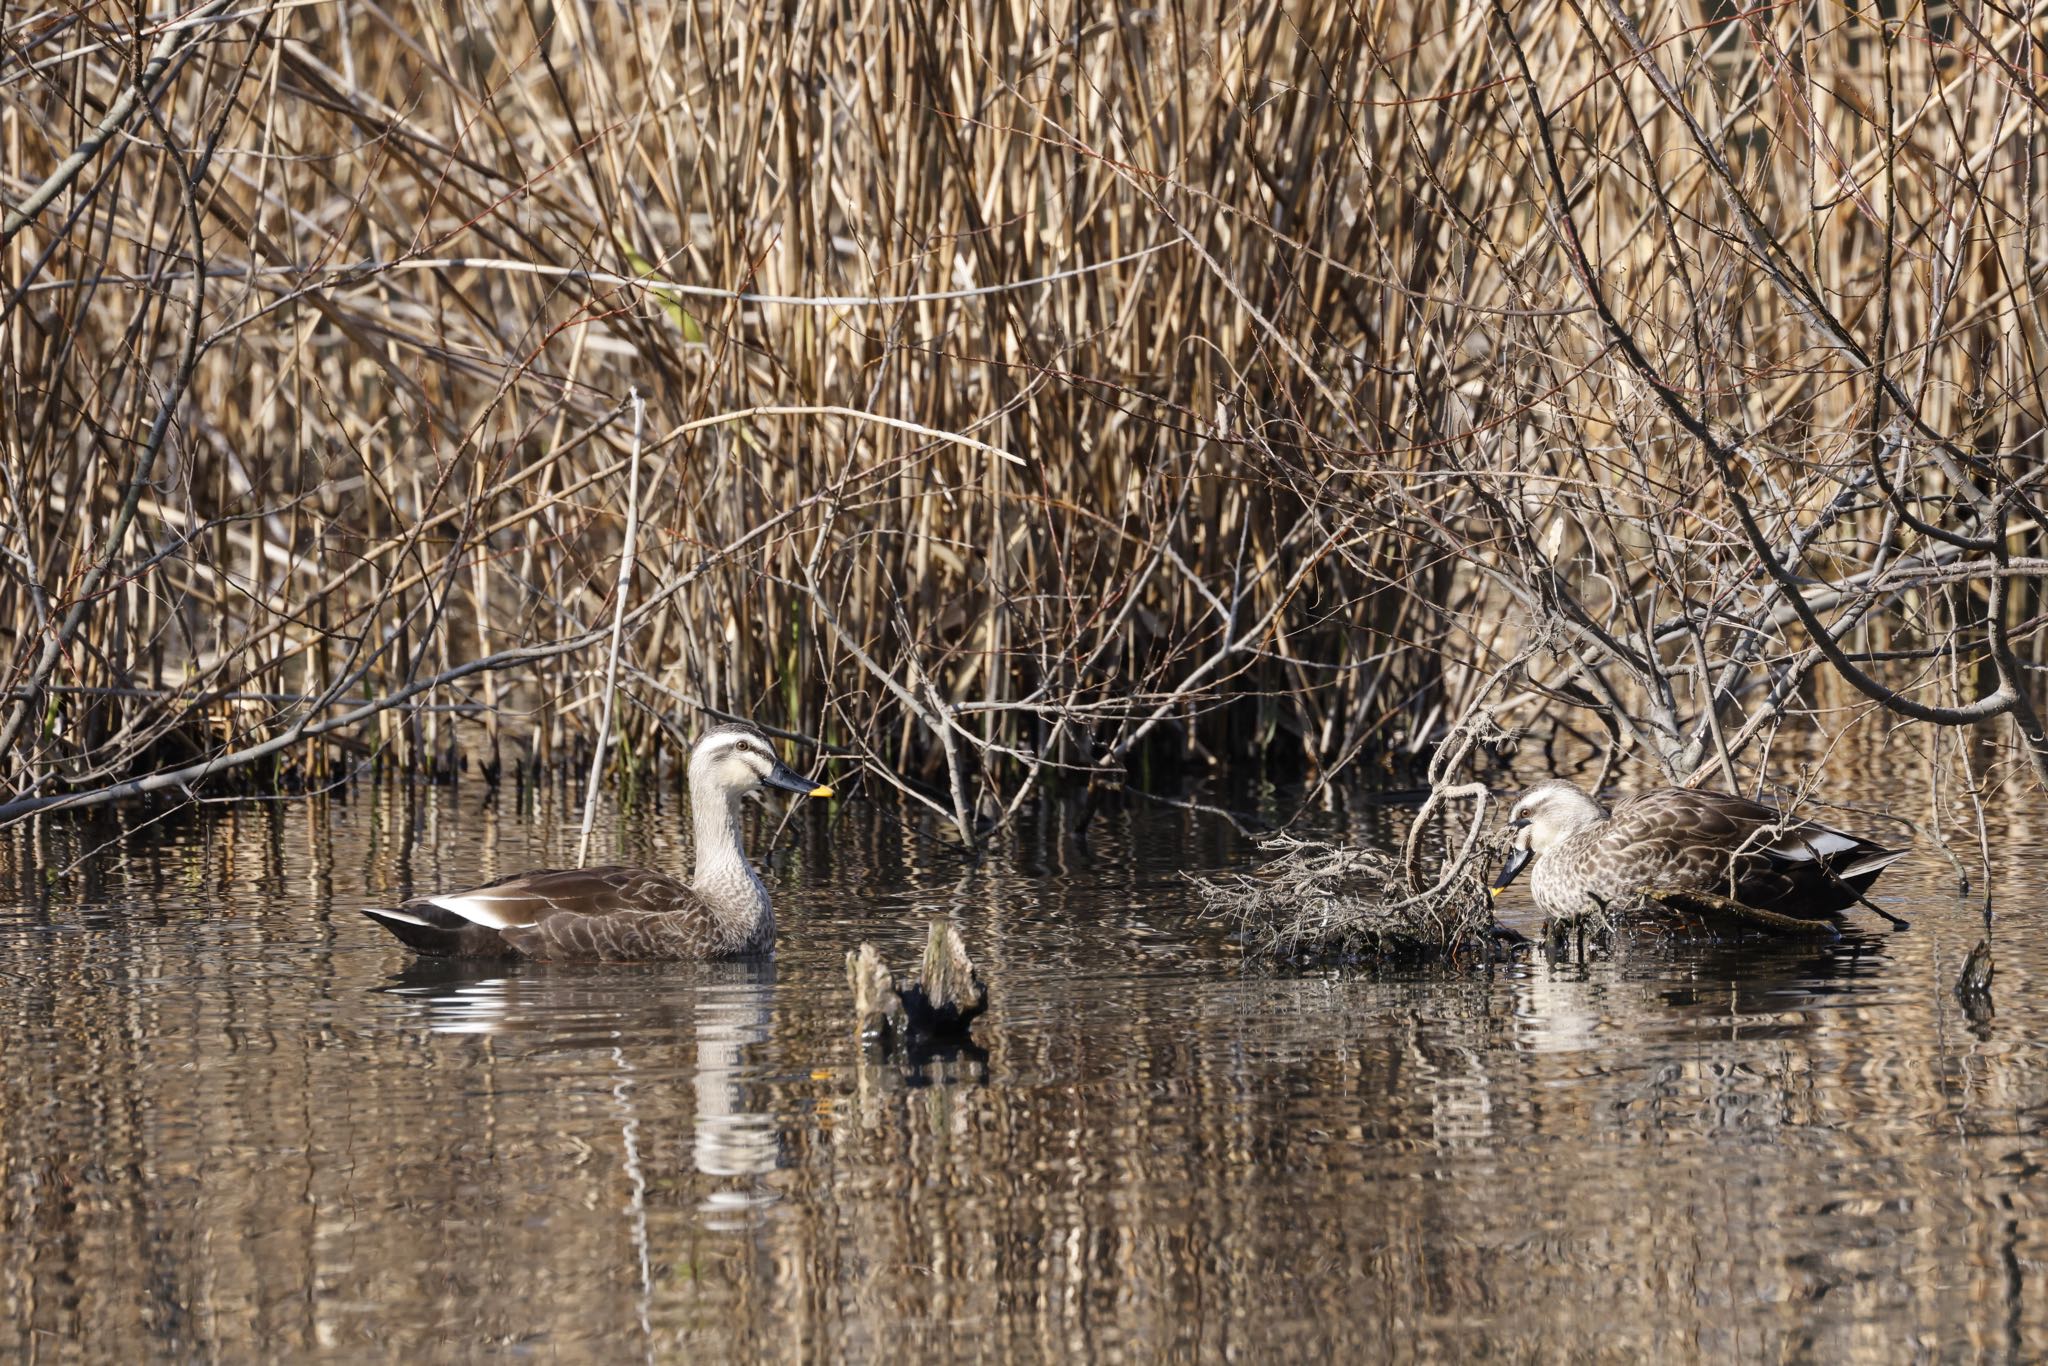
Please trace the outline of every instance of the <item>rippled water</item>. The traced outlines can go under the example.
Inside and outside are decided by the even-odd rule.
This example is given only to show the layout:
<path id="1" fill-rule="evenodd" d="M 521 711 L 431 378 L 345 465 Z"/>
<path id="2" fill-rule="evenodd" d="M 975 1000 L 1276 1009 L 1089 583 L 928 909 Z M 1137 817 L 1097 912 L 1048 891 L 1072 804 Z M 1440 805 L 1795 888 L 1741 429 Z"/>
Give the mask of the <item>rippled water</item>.
<path id="1" fill-rule="evenodd" d="M 561 811 L 492 811 L 471 787 L 449 793 L 15 828 L 0 858 L 0 1350 L 22 1359 L 543 1357 L 548 1359 L 1293 1358 L 2038 1359 L 2048 1353 L 2044 1013 L 2042 832 L 2030 810 L 1994 812 L 2001 913 L 1995 1019 L 1971 1023 L 1949 989 L 1980 922 L 1941 859 L 1921 853 L 1879 885 L 1915 928 L 1822 945 L 1635 942 L 1587 961 L 1539 958 L 1485 975 L 1280 975 L 1243 969 L 1223 932 L 1196 920 L 1182 872 L 1243 865 L 1255 852 L 1214 817 L 1149 807 L 1098 819 L 1077 840 L 1054 811 L 979 866 L 858 802 L 789 826 L 774 857 L 783 936 L 773 963 L 710 966 L 454 968 L 414 962 L 355 907 L 555 860 L 574 844 Z M 953 914 L 994 987 L 983 1058 L 945 1059 L 920 1071 L 864 1062 L 851 1037 L 841 957 L 864 937 L 908 960 L 932 911 Z M 666 809 L 616 833 L 623 856 L 682 864 L 683 820 Z"/>

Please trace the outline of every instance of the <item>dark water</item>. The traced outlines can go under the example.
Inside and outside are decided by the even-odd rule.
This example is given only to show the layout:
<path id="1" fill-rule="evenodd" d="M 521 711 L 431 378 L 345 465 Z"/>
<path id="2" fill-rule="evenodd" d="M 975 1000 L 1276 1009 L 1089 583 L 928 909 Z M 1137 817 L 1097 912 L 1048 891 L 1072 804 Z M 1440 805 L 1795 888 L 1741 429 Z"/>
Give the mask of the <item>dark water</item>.
<path id="1" fill-rule="evenodd" d="M 1076 843 L 1049 817 L 978 868 L 858 803 L 783 832 L 775 862 L 783 938 L 772 964 L 460 971 L 414 964 L 354 907 L 558 859 L 574 844 L 565 812 L 491 813 L 462 793 L 205 813 L 9 831 L 0 876 L 0 1350 L 17 1359 L 1220 1359 L 2028 1360 L 2048 1356 L 2048 1171 L 2043 832 L 2029 809 L 1993 812 L 2001 884 L 1996 1018 L 1971 1026 L 1949 988 L 1980 923 L 1939 858 L 1919 854 L 1881 884 L 1914 930 L 1825 946 L 1636 943 L 1589 962 L 1536 960 L 1484 976 L 1246 973 L 1220 931 L 1195 920 L 1182 872 L 1242 864 L 1253 851 L 1214 818 L 1154 808 L 1104 818 Z M 954 915 L 995 987 L 986 1056 L 907 1071 L 863 1063 L 850 1036 L 841 956 L 864 937 L 907 960 L 931 912 Z M 681 864 L 684 827 L 672 809 L 613 832 L 616 853 Z"/>

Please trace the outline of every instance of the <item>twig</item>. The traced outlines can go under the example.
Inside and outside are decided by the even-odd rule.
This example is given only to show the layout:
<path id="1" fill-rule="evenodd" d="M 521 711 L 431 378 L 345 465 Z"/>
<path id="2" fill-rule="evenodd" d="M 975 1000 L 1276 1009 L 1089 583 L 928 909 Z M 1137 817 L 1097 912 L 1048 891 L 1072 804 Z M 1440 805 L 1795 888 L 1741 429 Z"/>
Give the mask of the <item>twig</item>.
<path id="1" fill-rule="evenodd" d="M 639 527 L 639 473 L 645 405 L 636 388 L 629 393 L 633 416 L 632 450 L 628 478 L 627 516 L 614 593 L 615 601 L 600 723 L 594 735 L 592 761 L 587 783 L 575 864 L 580 868 L 587 864 L 588 846 L 604 769 L 607 744 L 612 729 L 627 603 L 630 591 Z"/>

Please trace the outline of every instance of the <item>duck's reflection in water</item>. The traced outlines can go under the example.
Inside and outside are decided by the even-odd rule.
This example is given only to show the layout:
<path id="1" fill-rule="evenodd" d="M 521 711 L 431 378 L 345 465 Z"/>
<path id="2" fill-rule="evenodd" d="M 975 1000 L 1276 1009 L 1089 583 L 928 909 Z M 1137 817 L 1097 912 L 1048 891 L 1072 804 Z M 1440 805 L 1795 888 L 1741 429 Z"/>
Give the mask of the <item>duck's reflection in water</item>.
<path id="1" fill-rule="evenodd" d="M 707 984 L 699 998 L 695 1024 L 697 1044 L 696 1100 L 693 1152 L 695 1169 L 707 1176 L 743 1179 L 709 1193 L 701 1207 L 705 1213 L 721 1217 L 706 1222 L 713 1228 L 744 1223 L 742 1216 L 781 1198 L 762 1178 L 782 1163 L 782 1137 L 772 1115 L 747 1110 L 744 1101 L 748 1046 L 767 1041 L 774 984 L 773 961 L 719 966 L 734 969 L 733 979 Z"/>
<path id="2" fill-rule="evenodd" d="M 414 958 L 380 990 L 403 998 L 418 1007 L 430 1032 L 444 1034 L 494 1034 L 506 1031 L 512 1019 L 511 997 L 512 983 L 504 963 L 454 959 Z"/>
<path id="3" fill-rule="evenodd" d="M 759 1069 L 749 1063 L 748 1048 L 768 1041 L 776 977 L 773 961 L 618 967 L 419 959 L 409 964 L 382 989 L 416 1006 L 429 1030 L 442 1034 L 518 1036 L 560 1047 L 598 1047 L 615 1075 L 612 1096 L 625 1129 L 629 1175 L 638 1190 L 644 1187 L 639 1150 L 640 1092 L 646 1085 L 665 1084 L 674 1072 L 652 1059 L 675 1056 L 663 1045 L 680 1041 L 685 1019 L 694 1037 L 692 1162 L 698 1173 L 721 1181 L 698 1205 L 710 1228 L 744 1225 L 747 1214 L 778 1201 L 780 1194 L 763 1178 L 783 1163 L 783 1140 L 774 1115 L 749 1109 L 746 1083 Z"/>
<path id="4" fill-rule="evenodd" d="M 1619 1037 L 1656 1042 L 1723 1037 L 1795 1039 L 1823 1028 L 1846 1008 L 1866 1004 L 1892 953 L 1891 935 L 1853 931 L 1833 940 L 1743 934 L 1722 938 L 1638 929 L 1615 941 L 1600 954 L 1581 961 L 1562 951 L 1528 963 L 1513 977 L 1518 1048 L 1546 1051 L 1607 1047 Z"/>

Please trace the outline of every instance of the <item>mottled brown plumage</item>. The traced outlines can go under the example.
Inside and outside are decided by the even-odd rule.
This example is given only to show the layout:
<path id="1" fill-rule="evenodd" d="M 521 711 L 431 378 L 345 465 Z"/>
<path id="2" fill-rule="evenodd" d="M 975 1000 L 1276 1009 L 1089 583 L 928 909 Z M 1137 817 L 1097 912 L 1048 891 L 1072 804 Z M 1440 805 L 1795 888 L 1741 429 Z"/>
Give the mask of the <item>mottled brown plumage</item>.
<path id="1" fill-rule="evenodd" d="M 728 958 L 766 951 L 773 943 L 774 921 L 768 893 L 746 860 L 740 841 L 739 800 L 763 785 L 815 796 L 830 796 L 832 792 L 784 767 L 760 732 L 749 726 L 725 725 L 712 730 L 694 747 L 690 767 L 693 821 L 696 833 L 696 872 L 690 885 L 659 872 L 616 866 L 537 871 L 512 876 L 466 890 L 415 897 L 394 910 L 368 909 L 364 912 L 417 952 L 438 956 L 498 958 L 518 956 L 551 961 L 615 962 Z"/>
<path id="2" fill-rule="evenodd" d="M 1554 780 L 1531 787 L 1510 810 L 1510 823 L 1517 828 L 1516 850 L 1495 889 L 1504 888 L 1523 867 L 1532 864 L 1531 891 L 1539 910 L 1563 919 L 1597 911 L 1624 912 L 1644 905 L 1646 891 L 1708 893 L 1755 909 L 1793 917 L 1822 917 L 1853 905 L 1885 867 L 1904 855 L 1842 831 L 1789 816 L 1768 805 L 1728 793 L 1674 788 L 1658 789 L 1619 804 L 1611 816 L 1592 798 L 1569 783 Z"/>
<path id="3" fill-rule="evenodd" d="M 693 960 L 743 956 L 769 947 L 760 937 L 723 928 L 690 886 L 663 873 L 622 866 L 597 866 L 581 869 L 540 870 L 502 878 L 466 893 L 493 892 L 495 905 L 511 923 L 503 927 L 477 923 L 425 896 L 403 902 L 398 911 L 424 922 L 429 934 L 409 933 L 422 927 L 377 911 L 366 912 L 421 952 L 457 957 L 523 957 L 555 961 L 600 961 Z"/>

